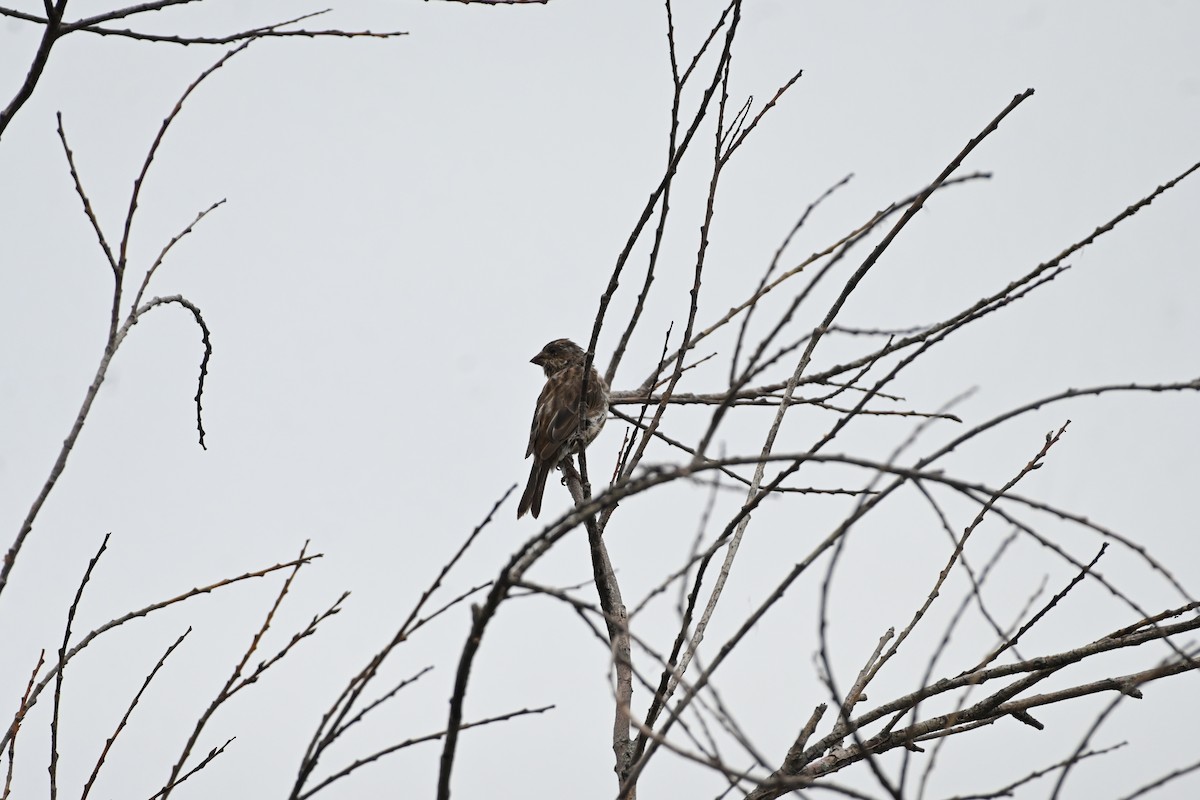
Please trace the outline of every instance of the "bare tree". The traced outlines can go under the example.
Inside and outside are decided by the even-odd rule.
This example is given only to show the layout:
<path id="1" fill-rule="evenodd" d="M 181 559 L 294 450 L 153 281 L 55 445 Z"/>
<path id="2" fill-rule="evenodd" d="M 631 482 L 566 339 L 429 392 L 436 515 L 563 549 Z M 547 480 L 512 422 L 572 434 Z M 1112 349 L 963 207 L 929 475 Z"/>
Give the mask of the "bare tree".
<path id="1" fill-rule="evenodd" d="M 954 474 L 943 465 L 956 449 L 979 444 L 1024 416 L 1088 396 L 1196 393 L 1200 379 L 1051 389 L 994 417 L 972 420 L 957 410 L 958 397 L 937 408 L 918 408 L 896 393 L 900 377 L 938 344 L 1035 293 L 1069 269 L 1068 261 L 1200 169 L 1191 164 L 1081 235 L 944 319 L 903 329 L 861 328 L 844 323 L 842 309 L 922 209 L 959 185 L 987 181 L 988 173 L 966 171 L 975 150 L 1033 95 L 1032 88 L 1013 97 L 926 182 L 850 229 L 824 234 L 825 246 L 805 258 L 794 255 L 796 237 L 849 177 L 813 199 L 781 241 L 757 282 L 716 318 L 702 314 L 700 303 L 723 179 L 772 111 L 803 76 L 787 75 L 762 106 L 733 97 L 734 52 L 745 8 L 731 0 L 692 53 L 676 43 L 674 6 L 666 0 L 666 44 L 673 89 L 665 165 L 617 256 L 595 315 L 587 352 L 591 364 L 603 339 L 615 343 L 602 373 L 614 390 L 610 416 L 628 430 L 612 469 L 595 450 L 560 465 L 574 507 L 527 539 L 488 581 L 454 588 L 449 576 L 513 493 L 501 496 L 419 595 L 399 625 L 346 683 L 332 687 L 294 775 L 280 778 L 293 800 L 312 797 L 366 766 L 416 744 L 441 740 L 438 797 L 447 799 L 461 762 L 458 737 L 466 729 L 548 711 L 544 705 L 471 720 L 467 713 L 479 653 L 497 611 L 515 597 L 539 596 L 562 605 L 592 633 L 611 677 L 613 796 L 635 799 L 647 768 L 665 751 L 715 779 L 726 795 L 763 800 L 817 787 L 854 797 L 923 796 L 944 744 L 1008 718 L 1040 730 L 1042 709 L 1098 694 L 1111 698 L 1068 758 L 1047 764 L 1012 764 L 1006 786 L 977 788 L 979 797 L 1001 796 L 1049 775 L 1054 798 L 1079 762 L 1114 749 L 1094 744 L 1095 734 L 1113 707 L 1148 683 L 1196 669 L 1197 602 L 1179 578 L 1136 540 L 1017 489 L 1070 431 L 1067 416 L 1035 443 L 1001 486 Z M 64 0 L 37 14 L 0 7 L 0 15 L 42 27 L 42 38 L 26 78 L 0 116 L 0 135 L 37 88 L 55 42 L 72 33 L 131 38 L 167 44 L 232 46 L 186 88 L 166 116 L 137 174 L 119 235 L 106 232 L 95 212 L 60 114 L 57 132 L 78 199 L 113 278 L 110 322 L 99 365 L 56 460 L 0 567 L 0 613 L 14 613 L 3 592 L 40 514 L 68 461 L 114 357 L 138 321 L 155 309 L 178 305 L 195 321 L 203 345 L 195 401 L 199 445 L 204 446 L 203 387 L 212 351 L 209 327 L 198 305 L 180 294 L 149 296 L 149 286 L 173 248 L 224 202 L 208 205 L 141 268 L 127 254 L 143 183 L 187 99 L 242 50 L 267 37 L 393 37 L 401 34 L 297 28 L 313 15 L 214 37 L 168 36 L 115 26 L 188 0 L 160 0 L 68 22 Z M 301 569 L 321 557 L 304 545 L 293 559 L 213 581 L 117 617 L 79 637 L 73 630 L 78 609 L 109 542 L 105 536 L 79 581 L 56 653 L 28 654 L 32 669 L 0 744 L 7 757 L 6 799 L 28 712 L 51 689 L 49 795 L 56 798 L 60 710 L 68 663 L 94 640 L 138 618 L 256 577 L 285 575 L 249 643 L 188 733 L 154 798 L 164 798 L 223 754 L 233 739 L 204 753 L 198 742 L 214 715 L 343 611 L 344 594 L 321 606 L 272 653 L 262 643 Z M 833 594 L 840 583 L 855 580 L 851 544 L 906 497 L 920 502 L 945 543 L 921 603 L 902 612 L 903 627 L 880 624 L 876 646 L 848 673 L 833 655 Z M 796 736 L 786 752 L 764 752 L 717 684 L 732 655 L 769 660 L 751 634 L 792 590 L 808 586 L 819 600 L 813 641 L 824 692 L 788 722 Z M 392 681 L 382 666 L 413 634 L 473 600 L 461 650 L 446 655 L 455 672 L 446 725 L 346 757 L 333 749 L 348 731 L 426 675 L 427 667 Z M 621 502 L 643 495 L 665 498 L 677 485 L 689 485 L 702 511 L 692 546 L 646 597 L 627 602 L 605 540 L 622 525 Z M 729 602 L 728 583 L 744 570 L 739 548 L 765 524 L 767 503 L 800 519 L 822 519 L 834 503 L 838 520 L 805 541 L 803 553 L 774 585 L 762 585 L 749 613 Z M 653 296 L 667 238 L 695 223 L 678 212 L 684 170 L 702 170 L 707 180 L 681 329 L 649 331 L 642 315 Z M 1008 620 L 988 594 L 1018 541 L 1035 541 L 1046 564 L 1069 568 L 1070 579 L 1036 593 Z M 563 538 L 580 527 L 587 533 L 593 578 L 585 588 L 545 585 L 530 573 Z M 1125 607 L 1098 638 L 1055 626 L 1055 611 L 1084 586 L 1099 586 Z M 1102 557 L 1141 561 L 1179 599 L 1167 607 L 1147 604 L 1096 568 Z M 145 670 L 143 683 L 100 751 L 81 796 L 86 798 L 146 690 L 190 633 L 188 628 Z M 891 425 L 901 444 L 838 452 L 851 433 L 871 424 Z M 801 447 L 781 446 L 781 428 L 800 413 L 821 431 Z M 639 380 L 617 380 L 629 353 L 655 353 L 657 366 Z M 956 646 L 969 612 L 985 621 L 990 644 Z M 772 414 L 760 440 L 730 433 L 734 419 Z M 1119 651 L 1133 652 L 1139 668 L 1110 673 L 1103 658 Z M 1036 627 L 1060 645 L 1024 653 L 1019 646 Z M 626 319 L 615 319 L 613 300 L 632 285 L 636 295 Z M 1197 762 L 1149 779 L 1145 792 L 1200 768 Z M 1086 555 L 1059 540 L 1060 527 L 1087 534 Z M 997 544 L 978 542 L 983 525 L 1003 526 L 1009 534 Z M 853 768 L 873 782 L 841 783 L 831 775 Z M 723 631 L 714 623 L 718 610 L 737 619 Z M 729 364 L 718 383 L 711 378 L 718 363 Z"/>
<path id="2" fill-rule="evenodd" d="M 637 249 L 648 251 L 637 298 L 604 373 L 611 384 L 633 341 L 648 339 L 639 327 L 669 224 L 678 226 L 670 196 L 684 162 L 703 161 L 709 176 L 683 332 L 667 331 L 658 367 L 632 389 L 614 392 L 612 414 L 631 430 L 608 485 L 595 492 L 585 456 L 561 466 L 576 507 L 533 537 L 499 570 L 485 602 L 475 612 L 459 663 L 441 764 L 439 798 L 449 798 L 458 736 L 476 654 L 495 612 L 517 590 L 540 592 L 575 609 L 611 653 L 614 727 L 612 741 L 619 799 L 634 798 L 647 764 L 664 749 L 722 777 L 729 793 L 762 800 L 811 786 L 862 796 L 827 777 L 858 763 L 876 779 L 880 796 L 906 796 L 911 754 L 1009 716 L 1040 730 L 1035 709 L 1098 693 L 1138 698 L 1140 685 L 1197 668 L 1195 647 L 1184 638 L 1200 626 L 1196 602 L 1169 570 L 1138 544 L 1081 516 L 1015 492 L 1018 482 L 1042 465 L 1069 425 L 1065 419 L 1004 486 L 988 486 L 945 473 L 938 460 L 1025 413 L 1081 397 L 1123 392 L 1149 394 L 1200 391 L 1197 379 L 1158 384 L 1120 384 L 1054 391 L 968 428 L 945 443 L 919 451 L 928 428 L 940 421 L 962 422 L 947 409 L 912 409 L 888 390 L 900 374 L 948 337 L 1040 289 L 1068 268 L 1067 261 L 1200 168 L 1193 164 L 991 294 L 942 320 L 906 330 L 860 330 L 838 324 L 842 307 L 922 208 L 953 185 L 990 177 L 962 171 L 974 149 L 1035 93 L 1030 89 L 1014 97 L 924 186 L 829 240 L 829 246 L 801 260 L 789 255 L 789 246 L 814 209 L 846 181 L 815 199 L 780 244 L 757 286 L 717 320 L 700 319 L 699 301 L 722 176 L 768 114 L 802 76 L 794 73 L 757 109 L 730 97 L 730 82 L 743 2 L 731 0 L 695 53 L 681 53 L 674 38 L 673 4 L 667 0 L 667 48 L 675 87 L 665 170 L 619 254 L 599 304 L 588 348 L 589 363 L 611 322 L 608 311 Z M 888 627 L 856 676 L 839 675 L 829 656 L 827 604 L 851 534 L 866 521 L 888 513 L 888 500 L 905 491 L 918 493 L 946 532 L 948 550 L 926 598 L 899 633 Z M 790 590 L 807 581 L 821 586 L 818 660 L 828 695 L 813 698 L 811 714 L 795 719 L 796 740 L 786 754 L 762 755 L 714 688 L 714 676 L 731 654 L 748 647 L 747 636 Z M 743 494 L 741 506 L 724 520 L 705 514 L 692 554 L 667 574 L 656 593 L 677 589 L 682 599 L 675 636 L 660 642 L 638 632 L 637 620 L 651 597 L 629 611 L 604 543 L 623 500 L 686 480 Z M 796 505 L 795 518 L 805 518 L 804 506 L 824 493 L 845 496 L 845 514 L 718 646 L 705 648 L 705 639 L 755 512 L 768 498 Z M 998 518 L 1079 571 L 1068 584 L 1009 623 L 996 622 L 981 592 L 986 575 L 1005 550 L 996 550 L 981 573 L 964 558 L 971 535 L 987 518 Z M 1035 625 L 1043 626 L 1066 595 L 1087 580 L 1096 581 L 1126 605 L 1129 613 L 1110 622 L 1112 633 L 1095 640 L 1063 640 L 1060 651 L 1021 658 L 1015 646 Z M 916 690 L 879 704 L 867 703 L 867 689 L 944 595 L 948 577 L 966 572 L 970 588 L 945 626 L 936 649 L 923 654 L 924 673 Z M 588 531 L 598 604 L 571 592 L 530 583 L 526 573 L 562 538 L 580 525 Z M 1180 595 L 1177 608 L 1147 608 L 1093 569 L 1111 542 L 1147 564 Z M 1048 678 L 1109 651 L 1165 643 L 1165 660 L 1145 649 L 1144 669 L 1040 692 Z M 906 442 L 888 454 L 836 453 L 830 445 L 847 429 L 875 415 L 916 424 Z M 996 643 L 967 666 L 940 673 L 938 668 L 965 608 L 974 603 L 992 624 Z M 733 415 L 747 407 L 774 407 L 774 418 L 762 442 L 744 455 L 714 455 L 714 441 Z M 1085 563 L 1044 534 L 1031 516 L 1054 517 L 1080 527 L 1101 541 L 1095 556 Z M 801 451 L 779 452 L 776 439 L 789 410 L 826 418 L 826 430 Z M 727 383 L 685 392 L 682 384 L 691 369 L 715 356 L 729 361 Z M 682 405 L 707 405 L 710 416 L 698 435 L 672 432 L 668 410 Z M 850 467 L 863 477 L 852 485 L 822 486 L 814 468 L 822 463 Z M 836 336 L 863 343 L 852 358 L 823 361 L 820 346 Z M 1056 771 L 1060 785 L 1073 766 L 1091 753 L 1089 734 L 1070 758 L 1013 784 Z M 946 508 L 947 496 L 966 500 L 976 508 L 964 526 Z M 677 456 L 667 463 L 644 464 L 651 442 L 663 443 Z M 709 731 L 722 730 L 740 753 L 726 756 Z M 898 771 L 884 765 L 880 756 L 894 750 L 905 752 Z M 791 300 L 769 311 L 765 300 L 771 292 L 788 293 Z M 835 283 L 832 302 L 818 302 L 818 285 Z M 701 95 L 690 108 L 683 99 L 689 87 Z M 936 700 L 950 707 L 940 714 L 925 710 Z"/>

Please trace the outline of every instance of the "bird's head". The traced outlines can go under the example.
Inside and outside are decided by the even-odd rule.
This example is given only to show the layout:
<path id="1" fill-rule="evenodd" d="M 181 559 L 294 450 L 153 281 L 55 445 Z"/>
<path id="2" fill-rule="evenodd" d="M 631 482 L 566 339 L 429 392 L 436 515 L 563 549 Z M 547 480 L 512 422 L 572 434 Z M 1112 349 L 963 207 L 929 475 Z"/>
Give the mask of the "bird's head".
<path id="1" fill-rule="evenodd" d="M 585 358 L 585 352 L 571 340 L 563 338 L 551 341 L 544 346 L 541 351 L 529 361 L 534 364 L 542 367 L 548 378 L 565 368 L 577 364 L 582 364 Z"/>

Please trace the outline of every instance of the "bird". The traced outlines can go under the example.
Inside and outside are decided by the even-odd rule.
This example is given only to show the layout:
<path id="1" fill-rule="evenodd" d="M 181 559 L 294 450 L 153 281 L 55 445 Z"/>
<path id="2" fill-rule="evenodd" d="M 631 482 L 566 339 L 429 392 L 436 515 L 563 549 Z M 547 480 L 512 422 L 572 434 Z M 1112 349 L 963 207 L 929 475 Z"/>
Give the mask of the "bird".
<path id="1" fill-rule="evenodd" d="M 543 368 L 547 380 L 538 398 L 532 421 L 526 458 L 533 457 L 529 477 L 518 507 L 518 520 L 528 512 L 535 518 L 539 516 L 547 475 L 565 459 L 587 447 L 601 431 L 607 419 L 610 388 L 593 366 L 589 371 L 585 398 L 580 402 L 586 358 L 585 351 L 569 339 L 556 339 L 546 344 L 529 362 Z M 581 404 L 583 421 L 581 426 Z"/>

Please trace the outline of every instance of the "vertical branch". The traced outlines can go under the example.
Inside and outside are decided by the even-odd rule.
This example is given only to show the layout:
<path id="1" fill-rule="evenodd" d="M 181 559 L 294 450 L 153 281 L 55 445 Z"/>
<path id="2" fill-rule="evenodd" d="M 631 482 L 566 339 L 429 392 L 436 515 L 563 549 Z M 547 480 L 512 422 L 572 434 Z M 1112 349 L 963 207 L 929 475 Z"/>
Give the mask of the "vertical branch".
<path id="1" fill-rule="evenodd" d="M 594 514 L 585 518 L 594 580 L 606 625 L 615 674 L 615 707 L 612 743 L 615 759 L 614 769 L 620 781 L 625 779 L 633 757 L 633 748 L 630 736 L 633 672 L 627 609 L 603 539 L 603 534 Z M 586 499 L 579 487 L 580 482 L 569 459 L 562 468 L 577 505 L 582 505 Z"/>
<path id="2" fill-rule="evenodd" d="M 459 734 L 464 729 L 463 710 L 472 667 L 488 624 L 493 618 L 515 583 L 521 580 L 525 571 L 587 516 L 585 512 L 576 510 L 530 539 L 512 556 L 500 571 L 483 603 L 472 606 L 471 627 L 459 656 L 454 685 L 450 699 L 446 730 L 439 764 L 437 800 L 448 800 Z"/>
<path id="3" fill-rule="evenodd" d="M 605 318 L 607 309 L 620 284 L 620 276 L 641 234 L 651 217 L 659 199 L 673 180 L 679 166 L 701 124 L 706 116 L 710 103 L 720 84 L 721 71 L 718 67 L 712 80 L 702 96 L 695 114 L 660 182 L 651 194 L 622 250 L 619 254 L 608 284 L 601 297 L 587 351 L 593 354 Z M 604 374 L 614 377 L 618 364 L 614 358 Z M 731 0 L 730 6 L 738 6 L 741 0 Z M 722 64 L 725 57 L 723 53 Z"/>
<path id="4" fill-rule="evenodd" d="M 42 649 L 36 664 L 30 675 L 26 688 L 9 729 L 7 745 L 7 765 L 4 791 L 0 796 L 0 800 L 8 800 L 10 795 L 15 759 L 15 742 L 24 718 L 32 704 L 32 697 L 37 676 L 45 662 L 45 650 Z"/>
<path id="5" fill-rule="evenodd" d="M 710 230 L 715 210 L 715 199 L 722 167 L 721 148 L 724 132 L 724 117 L 728 96 L 728 83 L 732 49 L 741 17 L 741 0 L 735 0 L 731 5 L 733 11 L 725 37 L 725 41 L 710 89 L 710 94 L 720 87 L 721 93 L 718 103 L 718 118 L 715 134 L 715 151 L 707 196 L 704 221 L 701 227 L 701 236 L 694 269 L 687 320 L 682 338 L 683 344 L 675 355 L 676 365 L 649 424 L 642 433 L 636 449 L 624 467 L 623 476 L 628 478 L 640 462 L 645 450 L 658 428 L 670 398 L 684 371 L 684 361 L 695 325 L 701 281 L 708 247 Z"/>
<path id="6" fill-rule="evenodd" d="M 142 187 L 158 150 L 170 126 L 182 110 L 183 105 L 190 95 L 210 76 L 236 55 L 246 49 L 256 40 L 252 37 L 229 51 L 203 72 L 186 88 L 175 105 L 164 119 L 147 153 L 140 171 L 134 181 L 117 255 L 117 284 L 110 330 L 116 332 L 123 276 L 127 265 L 127 256 L 133 225 Z M 136 312 L 136 301 L 130 315 Z M 149 271 L 145 280 L 149 281 Z"/>
<path id="7" fill-rule="evenodd" d="M 60 715 L 62 690 L 68 646 L 70 641 L 72 625 L 84 590 L 99 559 L 105 551 L 111 534 L 105 536 L 99 549 L 89 563 L 79 585 L 68 614 L 61 646 L 59 650 L 59 665 L 56 673 L 50 729 L 51 733 L 49 775 L 51 800 L 57 798 L 58 726 Z"/>
<path id="8" fill-rule="evenodd" d="M 658 222 L 655 232 L 642 289 L 638 296 L 635 307 L 614 351 L 605 375 L 606 381 L 611 387 L 617 369 L 640 318 L 653 281 L 670 209 L 670 192 L 673 181 L 668 181 L 663 190 Z M 684 84 L 679 75 L 674 34 L 671 0 L 666 0 L 667 38 L 668 52 L 673 85 L 667 158 L 668 170 L 676 158 L 682 93 Z"/>

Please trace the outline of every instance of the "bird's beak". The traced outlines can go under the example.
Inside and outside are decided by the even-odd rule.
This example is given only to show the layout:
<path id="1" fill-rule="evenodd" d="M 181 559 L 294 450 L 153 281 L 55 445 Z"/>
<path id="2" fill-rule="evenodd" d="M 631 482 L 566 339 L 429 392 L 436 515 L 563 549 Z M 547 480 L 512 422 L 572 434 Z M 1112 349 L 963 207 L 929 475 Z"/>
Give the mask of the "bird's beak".
<path id="1" fill-rule="evenodd" d="M 540 353 L 531 358 L 529 362 L 538 366 L 544 366 L 544 353 Z"/>

